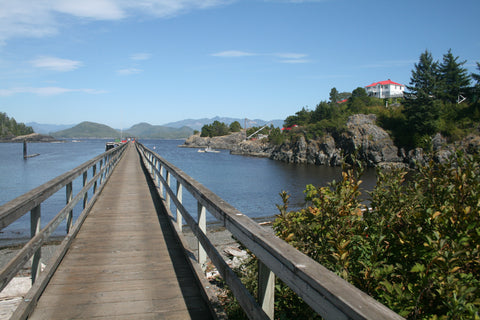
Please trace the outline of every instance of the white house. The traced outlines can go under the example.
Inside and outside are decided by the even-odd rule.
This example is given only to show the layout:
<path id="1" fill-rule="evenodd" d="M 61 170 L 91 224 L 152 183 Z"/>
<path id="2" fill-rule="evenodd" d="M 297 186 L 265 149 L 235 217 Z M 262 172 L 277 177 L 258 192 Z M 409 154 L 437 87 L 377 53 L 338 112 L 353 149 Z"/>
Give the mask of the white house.
<path id="1" fill-rule="evenodd" d="M 365 87 L 367 94 L 374 97 L 381 98 L 392 98 L 403 97 L 404 89 L 405 91 L 405 86 L 401 84 L 392 81 L 389 79 L 387 80 L 373 83 Z"/>

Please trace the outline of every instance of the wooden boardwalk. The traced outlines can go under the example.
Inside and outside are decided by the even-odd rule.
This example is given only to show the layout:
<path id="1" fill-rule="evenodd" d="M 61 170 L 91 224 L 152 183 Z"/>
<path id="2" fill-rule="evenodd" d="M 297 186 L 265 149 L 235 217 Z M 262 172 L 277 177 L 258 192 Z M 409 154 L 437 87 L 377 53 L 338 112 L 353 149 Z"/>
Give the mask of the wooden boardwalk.
<path id="1" fill-rule="evenodd" d="M 212 319 L 210 309 L 202 297 L 199 287 L 175 235 L 175 231 L 171 229 L 169 219 L 150 192 L 152 186 L 148 182 L 142 169 L 137 151 L 133 145 L 129 145 L 123 158 L 113 173 L 78 234 L 38 302 L 36 308 L 28 319 Z"/>

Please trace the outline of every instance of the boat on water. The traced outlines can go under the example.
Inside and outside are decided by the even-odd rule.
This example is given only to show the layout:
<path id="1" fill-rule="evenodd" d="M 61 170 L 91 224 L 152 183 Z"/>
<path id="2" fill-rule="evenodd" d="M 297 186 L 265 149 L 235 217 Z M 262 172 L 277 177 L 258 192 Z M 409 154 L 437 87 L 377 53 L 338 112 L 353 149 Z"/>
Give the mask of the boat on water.
<path id="1" fill-rule="evenodd" d="M 203 153 L 219 153 L 220 151 L 212 149 L 211 147 L 207 147 L 204 149 L 199 149 L 198 152 Z"/>

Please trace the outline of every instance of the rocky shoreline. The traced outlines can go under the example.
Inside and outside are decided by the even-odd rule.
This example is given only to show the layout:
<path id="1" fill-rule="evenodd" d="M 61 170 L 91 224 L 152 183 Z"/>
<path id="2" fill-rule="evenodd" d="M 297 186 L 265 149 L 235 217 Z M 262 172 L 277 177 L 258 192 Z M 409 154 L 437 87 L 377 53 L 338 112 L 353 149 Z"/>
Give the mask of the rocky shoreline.
<path id="1" fill-rule="evenodd" d="M 243 132 L 220 137 L 202 137 L 198 134 L 189 137 L 181 147 L 200 148 L 210 147 L 217 149 L 229 149 L 232 154 L 261 157 L 265 157 L 288 163 L 303 163 L 319 165 L 340 166 L 345 156 L 355 153 L 358 160 L 362 161 L 367 167 L 414 167 L 416 163 L 425 163 L 431 160 L 429 154 L 419 147 L 408 152 L 395 146 L 394 142 L 387 132 L 375 124 L 376 120 L 376 115 L 355 114 L 347 119 L 346 129 L 343 133 L 335 135 L 328 134 L 319 139 L 306 140 L 305 135 L 299 135 L 297 141 L 275 146 L 263 140 L 246 140 Z M 439 162 L 447 160 L 456 150 L 461 149 L 468 153 L 480 153 L 480 135 L 471 135 L 460 141 L 453 144 L 448 144 L 446 139 L 439 133 L 432 138 L 433 160 Z"/>
<path id="2" fill-rule="evenodd" d="M 24 141 L 29 142 L 49 143 L 54 142 L 63 142 L 62 140 L 58 140 L 51 136 L 35 133 L 19 136 L 14 136 L 2 138 L 0 138 L 0 143 L 23 143 Z"/>

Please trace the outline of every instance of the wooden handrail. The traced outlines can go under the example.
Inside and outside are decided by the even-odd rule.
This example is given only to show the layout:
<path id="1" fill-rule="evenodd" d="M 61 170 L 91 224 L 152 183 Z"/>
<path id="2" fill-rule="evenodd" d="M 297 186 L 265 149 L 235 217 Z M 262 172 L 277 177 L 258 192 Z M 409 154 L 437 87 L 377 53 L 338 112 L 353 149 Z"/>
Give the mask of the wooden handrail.
<path id="1" fill-rule="evenodd" d="M 39 260 L 41 253 L 41 248 L 62 221 L 67 219 L 67 236 L 69 235 L 71 226 L 72 211 L 76 204 L 85 199 L 89 191 L 93 188 L 93 196 L 88 203 L 93 203 L 98 195 L 97 187 L 104 185 L 125 149 L 126 144 L 106 152 L 57 177 L 13 200 L 0 207 L 0 230 L 22 217 L 30 211 L 32 215 L 32 229 L 31 239 L 22 248 L 0 271 L 0 291 L 4 288 L 30 258 L 34 255 L 34 265 L 32 265 L 32 283 L 37 276 L 37 269 L 33 270 L 39 265 Z M 55 217 L 50 220 L 46 226 L 42 229 L 33 226 L 33 223 L 38 223 L 40 212 L 40 207 L 43 202 L 63 187 L 66 187 L 66 204 Z M 72 182 L 81 175 L 88 177 L 88 171 L 93 168 L 92 177 L 85 180 L 82 187 L 73 198 L 72 191 Z M 97 163 L 100 163 L 100 169 L 97 171 Z"/>
<path id="2" fill-rule="evenodd" d="M 258 291 L 269 292 L 270 296 L 258 304 L 221 256 L 205 234 L 205 227 L 197 223 L 182 203 L 170 186 L 170 175 L 183 187 L 179 190 L 186 190 L 198 201 L 199 213 L 201 208 L 205 208 L 237 239 L 259 259 L 263 274 L 267 273 L 265 283 L 259 285 L 264 287 L 267 282 L 272 286 L 273 281 L 266 271 L 270 270 L 300 296 L 314 310 L 323 317 L 327 319 L 403 319 L 402 317 L 310 258 L 263 228 L 195 180 L 151 150 L 137 142 L 137 146 L 145 165 L 149 170 L 153 180 L 157 185 L 168 212 L 172 200 L 177 208 L 177 224 L 181 223 L 182 215 L 203 248 L 226 282 L 229 286 L 245 312 L 250 319 L 265 319 L 273 317 L 273 287 L 269 290 L 263 287 Z M 270 301 L 266 306 L 264 301 Z M 200 260 L 200 265 L 205 262 Z"/>

